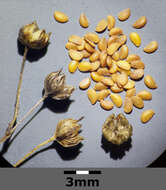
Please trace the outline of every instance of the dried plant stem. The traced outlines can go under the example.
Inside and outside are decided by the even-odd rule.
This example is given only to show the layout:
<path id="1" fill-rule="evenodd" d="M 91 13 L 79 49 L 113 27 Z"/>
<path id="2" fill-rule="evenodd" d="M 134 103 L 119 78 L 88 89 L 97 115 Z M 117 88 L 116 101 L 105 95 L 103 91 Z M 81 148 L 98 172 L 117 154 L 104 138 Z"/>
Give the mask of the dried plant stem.
<path id="1" fill-rule="evenodd" d="M 22 163 L 29 157 L 37 150 L 42 146 L 43 146 L 51 142 L 56 140 L 55 136 L 52 136 L 52 137 L 42 143 L 38 145 L 34 148 L 27 154 L 21 159 L 17 162 L 15 162 L 17 163 L 12 166 L 16 167 Z"/>

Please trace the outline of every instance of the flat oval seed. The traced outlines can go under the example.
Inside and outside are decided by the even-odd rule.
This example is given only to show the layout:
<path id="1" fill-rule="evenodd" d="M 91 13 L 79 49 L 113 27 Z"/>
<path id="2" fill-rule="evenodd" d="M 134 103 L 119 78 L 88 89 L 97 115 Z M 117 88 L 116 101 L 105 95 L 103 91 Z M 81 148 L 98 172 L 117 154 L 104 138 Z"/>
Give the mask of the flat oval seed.
<path id="1" fill-rule="evenodd" d="M 102 51 L 100 54 L 99 58 L 100 60 L 100 66 L 102 67 L 106 67 L 107 51 L 106 53 L 106 51 Z"/>
<path id="2" fill-rule="evenodd" d="M 69 72 L 74 73 L 77 69 L 78 65 L 78 61 L 74 61 L 74 60 L 70 62 L 68 66 L 68 68 Z"/>
<path id="3" fill-rule="evenodd" d="M 106 64 L 109 68 L 112 67 L 112 60 L 111 56 L 107 55 L 106 62 Z"/>
<path id="4" fill-rule="evenodd" d="M 95 32 L 102 32 L 106 29 L 107 25 L 107 21 L 104 19 L 102 19 L 102 21 L 101 19 L 97 25 L 95 30 L 97 31 Z"/>
<path id="5" fill-rule="evenodd" d="M 79 84 L 79 88 L 81 89 L 85 89 L 89 88 L 89 87 L 91 83 L 91 79 L 90 78 L 86 78 L 82 80 Z"/>
<path id="6" fill-rule="evenodd" d="M 119 55 L 121 60 L 126 59 L 128 55 L 128 52 L 129 50 L 127 45 L 123 45 L 120 49 L 119 51 Z"/>
<path id="7" fill-rule="evenodd" d="M 137 96 L 132 96 L 131 98 L 134 106 L 140 109 L 142 109 L 144 107 L 144 103 L 142 99 L 138 96 L 136 95 Z"/>
<path id="8" fill-rule="evenodd" d="M 115 61 L 119 61 L 120 57 L 120 53 L 121 52 L 117 51 L 112 55 L 112 57 Z"/>
<path id="9" fill-rule="evenodd" d="M 97 95 L 98 97 L 98 101 L 104 100 L 110 93 L 110 90 L 106 89 L 99 91 Z"/>
<path id="10" fill-rule="evenodd" d="M 117 41 L 118 42 L 122 45 L 126 43 L 127 39 L 127 36 L 125 35 L 120 35 Z"/>
<path id="11" fill-rule="evenodd" d="M 67 42 L 65 46 L 67 48 L 65 49 L 71 50 L 69 49 L 77 50 L 77 45 L 71 42 Z"/>
<path id="12" fill-rule="evenodd" d="M 95 44 L 95 43 L 88 39 L 89 38 L 84 37 L 85 41 L 91 46 L 92 46 L 94 49 L 96 45 Z"/>
<path id="13" fill-rule="evenodd" d="M 123 10 L 118 14 L 118 18 L 120 21 L 124 21 L 127 20 L 130 16 L 131 13 L 130 8 L 128 8 Z"/>
<path id="14" fill-rule="evenodd" d="M 118 86 L 115 82 L 113 86 L 110 87 L 112 88 L 110 88 L 112 92 L 117 93 L 124 91 L 123 90 L 123 88 L 118 87 Z"/>
<path id="15" fill-rule="evenodd" d="M 144 69 L 145 67 L 144 63 L 140 60 L 134 60 L 136 61 L 131 61 L 130 66 L 131 64 L 131 68 L 138 69 Z"/>
<path id="16" fill-rule="evenodd" d="M 117 85 L 121 88 L 126 85 L 128 81 L 128 77 L 126 73 L 122 73 L 118 75 L 117 78 Z"/>
<path id="17" fill-rule="evenodd" d="M 131 89 L 135 87 L 135 81 L 134 81 L 130 79 L 129 79 L 126 85 L 122 87 L 127 90 Z"/>
<path id="18" fill-rule="evenodd" d="M 90 45 L 90 44 L 86 42 L 85 45 L 85 49 L 90 53 L 91 53 L 95 52 L 95 48 Z"/>
<path id="19" fill-rule="evenodd" d="M 91 63 L 90 63 L 86 61 L 82 61 L 82 62 L 78 64 L 78 68 L 81 72 L 85 72 L 90 71 L 91 67 Z"/>
<path id="20" fill-rule="evenodd" d="M 113 79 L 112 81 L 111 77 L 104 77 L 104 79 L 103 77 L 101 81 L 104 85 L 109 86 L 113 86 L 114 84 Z"/>
<path id="21" fill-rule="evenodd" d="M 70 49 L 68 53 L 69 53 L 70 58 L 76 61 L 80 61 L 83 57 L 83 54 L 81 52 L 71 49 Z"/>
<path id="22" fill-rule="evenodd" d="M 125 113 L 130 113 L 133 109 L 133 103 L 131 99 L 132 98 L 126 97 L 125 96 L 124 104 L 123 108 Z"/>
<path id="23" fill-rule="evenodd" d="M 118 67 L 125 70 L 130 70 L 131 66 L 130 65 L 127 61 L 118 61 L 117 64 Z"/>
<path id="24" fill-rule="evenodd" d="M 142 69 L 137 69 L 135 70 L 130 73 L 130 78 L 134 80 L 138 80 L 141 79 L 144 75 L 144 70 Z"/>
<path id="25" fill-rule="evenodd" d="M 101 75 L 106 76 L 110 76 L 110 72 L 109 72 L 108 68 L 104 67 L 103 68 L 99 68 L 97 71 L 98 74 Z"/>
<path id="26" fill-rule="evenodd" d="M 123 34 L 123 30 L 121 28 L 117 27 L 113 28 L 112 28 L 109 33 L 110 36 L 115 35 L 119 35 Z"/>
<path id="27" fill-rule="evenodd" d="M 100 82 L 102 80 L 103 76 L 100 75 L 96 72 L 91 72 L 90 77 L 91 75 L 92 80 L 96 82 Z"/>
<path id="28" fill-rule="evenodd" d="M 94 90 L 99 91 L 109 88 L 101 82 L 97 82 L 94 87 Z"/>
<path id="29" fill-rule="evenodd" d="M 130 89 L 126 91 L 126 95 L 127 97 L 131 97 L 136 95 L 136 90 L 137 89 L 133 88 L 131 89 Z"/>
<path id="30" fill-rule="evenodd" d="M 54 13 L 54 17 L 57 22 L 64 23 L 68 21 L 69 19 L 67 15 L 62 12 L 58 11 L 55 11 Z"/>
<path id="31" fill-rule="evenodd" d="M 96 71 L 100 66 L 100 62 L 98 61 L 93 62 L 91 63 L 91 67 L 90 71 Z"/>
<path id="32" fill-rule="evenodd" d="M 82 45 L 83 41 L 83 39 L 79 36 L 75 35 L 71 35 L 68 40 L 68 41 L 73 43 L 77 45 Z"/>
<path id="33" fill-rule="evenodd" d="M 109 37 L 108 42 L 108 46 L 109 46 L 113 43 L 118 41 L 119 37 L 116 35 L 112 35 L 114 36 Z"/>
<path id="34" fill-rule="evenodd" d="M 140 60 L 141 59 L 140 56 L 139 56 L 135 54 L 132 54 L 128 55 L 128 56 L 126 60 L 127 62 L 131 63 L 133 61 Z"/>
<path id="35" fill-rule="evenodd" d="M 101 100 L 100 102 L 100 106 L 104 109 L 107 110 L 112 110 L 114 106 L 112 102 L 107 100 Z"/>
<path id="36" fill-rule="evenodd" d="M 118 108 L 122 106 L 122 99 L 120 95 L 118 94 L 114 94 L 113 92 L 110 96 L 110 97 L 112 101 Z"/>
<path id="37" fill-rule="evenodd" d="M 107 49 L 107 51 L 108 55 L 112 55 L 118 50 L 121 45 L 121 44 L 117 42 L 113 42 L 115 43 L 110 44 Z"/>
<path id="38" fill-rule="evenodd" d="M 131 32 L 129 37 L 130 37 L 131 42 L 137 47 L 139 47 L 141 44 L 141 39 L 138 33 L 134 32 Z"/>
<path id="39" fill-rule="evenodd" d="M 83 58 L 88 58 L 91 54 L 91 53 L 84 49 L 84 50 L 81 51 L 81 52 L 83 56 Z"/>
<path id="40" fill-rule="evenodd" d="M 107 41 L 105 37 L 102 37 L 99 42 L 98 45 L 98 49 L 101 51 L 103 51 L 107 49 Z"/>
<path id="41" fill-rule="evenodd" d="M 144 52 L 148 53 L 152 53 L 156 51 L 158 48 L 158 42 L 156 41 L 152 41 L 147 45 L 145 46 L 144 51 Z"/>
<path id="42" fill-rule="evenodd" d="M 110 29 L 114 28 L 116 22 L 115 18 L 111 15 L 109 15 L 107 16 L 108 30 L 112 30 Z"/>
<path id="43" fill-rule="evenodd" d="M 147 20 L 146 16 L 142 16 L 137 20 L 136 20 L 134 24 L 132 26 L 137 29 L 144 27 L 147 22 Z"/>
<path id="44" fill-rule="evenodd" d="M 151 89 L 156 89 L 157 87 L 157 85 L 155 81 L 152 77 L 153 76 L 147 75 L 144 77 L 144 82 L 147 87 Z"/>
<path id="45" fill-rule="evenodd" d="M 97 49 L 89 58 L 90 61 L 93 62 L 97 61 L 99 59 L 100 53 Z"/>
<path id="46" fill-rule="evenodd" d="M 96 103 L 97 101 L 97 96 L 98 98 L 96 91 L 93 89 L 88 89 L 87 94 L 90 101 L 92 105 Z"/>
<path id="47" fill-rule="evenodd" d="M 95 43 L 98 43 L 100 39 L 98 35 L 96 33 L 90 32 L 88 33 L 86 33 L 85 36 L 86 38 Z"/>
<path id="48" fill-rule="evenodd" d="M 145 90 L 140 91 L 137 95 L 138 96 L 144 100 L 151 100 L 152 99 L 152 95 L 149 91 Z"/>
<path id="49" fill-rule="evenodd" d="M 141 117 L 142 118 L 140 118 L 142 123 L 146 123 L 147 122 L 152 118 L 155 113 L 154 110 L 150 109 L 148 110 L 146 110 L 142 112 Z"/>
<path id="50" fill-rule="evenodd" d="M 113 74 L 117 72 L 118 70 L 117 64 L 113 62 L 112 65 L 112 66 L 109 71 L 112 75 Z"/>
<path id="51" fill-rule="evenodd" d="M 89 24 L 88 20 L 85 14 L 83 13 L 81 13 L 79 20 L 80 25 L 84 28 L 86 28 L 90 25 Z"/>

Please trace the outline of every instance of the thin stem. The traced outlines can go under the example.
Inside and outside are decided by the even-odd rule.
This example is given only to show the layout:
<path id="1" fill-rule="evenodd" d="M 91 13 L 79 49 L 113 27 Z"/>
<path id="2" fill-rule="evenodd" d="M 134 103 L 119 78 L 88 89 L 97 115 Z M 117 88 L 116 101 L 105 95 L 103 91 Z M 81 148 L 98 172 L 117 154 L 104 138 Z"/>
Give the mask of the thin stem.
<path id="1" fill-rule="evenodd" d="M 34 148 L 27 154 L 21 159 L 20 160 L 16 162 L 17 163 L 12 166 L 16 167 L 22 163 L 29 157 L 37 150 L 42 146 L 43 146 L 55 140 L 56 140 L 54 135 L 53 137 L 52 135 L 52 137 L 42 143 L 38 145 Z"/>

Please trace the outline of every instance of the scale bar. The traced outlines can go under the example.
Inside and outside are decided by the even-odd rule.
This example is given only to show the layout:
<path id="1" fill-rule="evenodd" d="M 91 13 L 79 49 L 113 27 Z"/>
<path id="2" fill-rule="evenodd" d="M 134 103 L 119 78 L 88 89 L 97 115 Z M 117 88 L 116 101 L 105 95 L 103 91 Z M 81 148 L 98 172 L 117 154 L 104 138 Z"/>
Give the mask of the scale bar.
<path id="1" fill-rule="evenodd" d="M 84 175 L 97 174 L 101 174 L 101 171 L 99 170 L 68 170 L 64 171 L 64 174 L 71 174 L 80 175 Z"/>

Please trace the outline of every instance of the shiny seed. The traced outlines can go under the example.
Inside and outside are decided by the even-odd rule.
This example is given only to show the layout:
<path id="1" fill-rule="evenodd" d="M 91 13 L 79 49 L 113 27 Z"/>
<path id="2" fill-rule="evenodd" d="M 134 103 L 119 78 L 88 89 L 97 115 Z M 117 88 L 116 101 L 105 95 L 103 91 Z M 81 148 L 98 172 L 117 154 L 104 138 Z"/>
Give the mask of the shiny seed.
<path id="1" fill-rule="evenodd" d="M 113 79 L 112 81 L 111 77 L 104 77 L 104 79 L 103 77 L 101 81 L 104 85 L 109 86 L 113 86 L 114 84 Z"/>
<path id="2" fill-rule="evenodd" d="M 111 56 L 107 55 L 106 62 L 106 64 L 109 68 L 112 67 L 112 60 Z"/>
<path id="3" fill-rule="evenodd" d="M 65 49 L 71 50 L 69 49 L 77 50 L 77 45 L 71 42 L 67 42 L 65 46 L 67 48 Z"/>
<path id="4" fill-rule="evenodd" d="M 151 100 L 152 99 L 152 95 L 149 91 L 145 90 L 140 91 L 137 95 L 138 96 L 144 100 Z"/>
<path id="5" fill-rule="evenodd" d="M 115 18 L 111 15 L 109 15 L 107 16 L 108 30 L 112 30 L 110 29 L 114 28 L 116 22 Z"/>
<path id="6" fill-rule="evenodd" d="M 144 70 L 142 69 L 137 69 L 133 71 L 131 71 L 130 76 L 130 78 L 134 80 L 138 80 L 142 78 L 144 75 Z"/>
<path id="7" fill-rule="evenodd" d="M 90 44 L 86 42 L 85 44 L 85 48 L 88 52 L 92 53 L 95 52 L 95 48 L 90 45 Z"/>
<path id="8" fill-rule="evenodd" d="M 144 77 L 144 82 L 147 87 L 151 89 L 154 89 L 158 87 L 155 81 L 152 77 L 153 76 L 147 75 Z"/>
<path id="9" fill-rule="evenodd" d="M 110 97 L 112 101 L 118 108 L 122 106 L 122 99 L 120 95 L 118 94 L 114 94 L 113 92 L 110 96 Z"/>
<path id="10" fill-rule="evenodd" d="M 118 67 L 125 70 L 130 70 L 131 66 L 130 65 L 127 61 L 118 61 L 117 64 Z"/>
<path id="11" fill-rule="evenodd" d="M 109 46 L 113 43 L 118 41 L 119 39 L 120 38 L 116 35 L 114 35 L 108 38 L 108 46 Z"/>
<path id="12" fill-rule="evenodd" d="M 118 50 L 121 45 L 121 44 L 117 42 L 113 42 L 115 43 L 110 44 L 107 49 L 107 51 L 108 55 L 112 55 Z"/>
<path id="13" fill-rule="evenodd" d="M 105 37 L 102 37 L 99 42 L 98 45 L 98 49 L 101 51 L 103 51 L 107 49 L 107 41 Z"/>
<path id="14" fill-rule="evenodd" d="M 118 73 L 113 73 L 111 76 L 114 83 L 118 82 L 117 81 L 117 79 Z"/>
<path id="15" fill-rule="evenodd" d="M 97 71 L 98 74 L 101 75 L 106 76 L 110 76 L 110 72 L 109 72 L 108 68 L 104 67 L 103 68 L 99 68 Z"/>
<path id="16" fill-rule="evenodd" d="M 97 31 L 95 32 L 102 32 L 106 29 L 107 25 L 107 21 L 104 19 L 102 19 L 102 21 L 101 19 L 97 25 L 95 30 Z"/>
<path id="17" fill-rule="evenodd" d="M 144 63 L 140 60 L 134 60 L 136 61 L 131 61 L 130 66 L 131 64 L 131 68 L 138 69 L 144 69 L 145 67 Z"/>
<path id="18" fill-rule="evenodd" d="M 97 101 L 98 96 L 97 95 L 96 91 L 93 89 L 88 89 L 87 94 L 90 101 L 92 105 L 96 103 Z"/>
<path id="19" fill-rule="evenodd" d="M 133 89 L 130 89 L 126 91 L 126 95 L 127 97 L 131 97 L 136 95 L 136 88 L 131 88 Z"/>
<path id="20" fill-rule="evenodd" d="M 67 15 L 62 12 L 58 11 L 56 11 L 55 10 L 54 15 L 55 20 L 61 23 L 64 23 L 68 21 L 69 19 Z"/>
<path id="21" fill-rule="evenodd" d="M 81 45 L 77 45 L 77 50 L 81 51 L 84 50 L 85 46 L 85 42 L 83 38 L 82 37 L 83 40 Z"/>
<path id="22" fill-rule="evenodd" d="M 115 82 L 113 86 L 110 87 L 112 88 L 110 88 L 112 92 L 117 93 L 124 91 L 123 90 L 123 88 L 118 87 L 118 86 Z"/>
<path id="23" fill-rule="evenodd" d="M 126 59 L 128 55 L 128 52 L 129 50 L 127 45 L 123 45 L 120 49 L 119 51 L 119 55 L 121 60 Z"/>
<path id="24" fill-rule="evenodd" d="M 118 42 L 122 45 L 124 45 L 125 44 L 127 40 L 127 36 L 125 35 L 120 35 L 117 40 L 117 42 Z"/>
<path id="25" fill-rule="evenodd" d="M 72 60 L 79 61 L 83 58 L 83 54 L 81 52 L 71 49 L 69 51 L 69 55 Z"/>
<path id="26" fill-rule="evenodd" d="M 92 80 L 96 82 L 100 82 L 102 80 L 103 76 L 100 75 L 96 72 L 91 72 L 90 77 L 91 75 Z"/>
<path id="27" fill-rule="evenodd" d="M 106 65 L 107 52 L 106 51 L 102 51 L 100 54 L 99 58 L 100 60 L 100 65 L 101 67 L 105 67 Z"/>
<path id="28" fill-rule="evenodd" d="M 130 70 L 125 70 L 118 67 L 118 72 L 122 73 L 126 73 L 127 76 L 129 76 L 131 72 Z"/>
<path id="29" fill-rule="evenodd" d="M 128 55 L 128 56 L 126 60 L 127 62 L 131 63 L 133 61 L 140 60 L 141 59 L 140 56 L 139 56 L 135 54 L 132 54 Z"/>
<path id="30" fill-rule="evenodd" d="M 109 88 L 101 82 L 97 82 L 94 87 L 94 90 L 99 91 Z"/>
<path id="31" fill-rule="evenodd" d="M 137 47 L 139 47 L 141 44 L 141 39 L 138 33 L 134 32 L 131 32 L 129 37 L 130 37 L 131 42 Z"/>
<path id="32" fill-rule="evenodd" d="M 104 109 L 107 110 L 112 110 L 114 106 L 112 102 L 107 100 L 101 100 L 100 102 L 100 106 Z"/>
<path id="33" fill-rule="evenodd" d="M 128 8 L 123 10 L 118 14 L 118 18 L 120 21 L 124 21 L 127 20 L 130 16 L 131 13 L 130 8 Z"/>
<path id="34" fill-rule="evenodd" d="M 97 34 L 92 32 L 88 32 L 90 33 L 86 33 L 85 36 L 86 38 L 95 43 L 98 43 L 100 39 L 99 38 Z"/>
<path id="35" fill-rule="evenodd" d="M 81 13 L 79 20 L 80 25 L 84 28 L 86 28 L 90 25 L 89 24 L 88 20 L 85 14 L 83 13 Z"/>
<path id="36" fill-rule="evenodd" d="M 156 51 L 158 48 L 158 42 L 156 41 L 152 41 L 147 45 L 145 46 L 144 51 L 144 52 L 148 53 L 152 53 Z"/>
<path id="37" fill-rule="evenodd" d="M 86 78 L 84 79 L 79 83 L 79 87 L 82 89 L 86 89 L 89 88 L 89 87 L 91 83 L 91 79 L 90 78 Z"/>
<path id="38" fill-rule="evenodd" d="M 140 118 L 142 123 L 146 123 L 147 122 L 152 118 L 155 113 L 154 110 L 150 109 L 148 110 L 146 110 L 142 112 L 141 117 L 142 118 Z"/>
<path id="39" fill-rule="evenodd" d="M 146 16 L 142 16 L 137 20 L 136 20 L 134 24 L 132 26 L 137 29 L 144 27 L 147 22 L 147 20 Z"/>
<path id="40" fill-rule="evenodd" d="M 126 85 L 128 81 L 128 77 L 126 73 L 120 73 L 122 74 L 118 74 L 117 77 L 117 83 L 118 87 L 122 88 L 122 87 Z"/>
<path id="41" fill-rule="evenodd" d="M 91 67 L 91 63 L 86 61 L 83 61 L 78 64 L 78 68 L 81 72 L 85 72 L 90 71 Z"/>
<path id="42" fill-rule="evenodd" d="M 136 95 L 137 96 L 132 96 L 131 99 L 133 103 L 134 106 L 140 109 L 144 107 L 144 103 L 142 99 L 138 96 Z"/>
<path id="43" fill-rule="evenodd" d="M 132 98 L 127 97 L 126 96 L 124 100 L 124 104 L 123 108 L 125 113 L 130 113 L 133 109 L 133 103 L 131 99 Z"/>
<path id="44" fill-rule="evenodd" d="M 115 61 L 119 61 L 120 57 L 120 55 L 119 51 L 116 51 L 112 56 L 112 57 Z"/>
<path id="45" fill-rule="evenodd" d="M 91 53 L 90 53 L 86 50 L 85 49 L 81 51 L 81 52 L 83 56 L 83 58 L 87 58 L 90 57 Z"/>
<path id="46" fill-rule="evenodd" d="M 123 34 L 123 30 L 121 28 L 117 27 L 113 28 L 112 28 L 109 33 L 110 36 L 115 35 L 119 35 Z"/>
<path id="47" fill-rule="evenodd" d="M 88 39 L 89 38 L 84 37 L 85 41 L 91 46 L 92 46 L 94 49 L 96 45 L 95 44 L 95 43 Z"/>
<path id="48" fill-rule="evenodd" d="M 118 69 L 117 64 L 113 62 L 112 61 L 112 66 L 109 71 L 111 74 L 116 73 Z"/>
<path id="49" fill-rule="evenodd" d="M 126 85 L 122 86 L 124 87 L 124 89 L 128 90 L 134 88 L 135 86 L 135 81 L 134 81 L 130 79 L 129 79 Z"/>
<path id="50" fill-rule="evenodd" d="M 97 61 L 99 59 L 100 53 L 97 49 L 89 58 L 90 61 L 93 62 Z"/>
<path id="51" fill-rule="evenodd" d="M 75 35 L 71 35 L 68 40 L 68 41 L 73 43 L 77 45 L 82 45 L 83 41 L 83 39 L 79 36 Z"/>
<path id="52" fill-rule="evenodd" d="M 98 101 L 103 100 L 110 94 L 110 90 L 106 89 L 99 91 L 97 95 L 98 97 Z"/>
<path id="53" fill-rule="evenodd" d="M 96 71 L 100 66 L 100 62 L 98 61 L 93 62 L 91 63 L 91 67 L 90 71 Z"/>
<path id="54" fill-rule="evenodd" d="M 70 62 L 68 66 L 68 68 L 69 72 L 74 73 L 77 69 L 78 65 L 78 61 L 74 61 L 74 60 Z"/>

